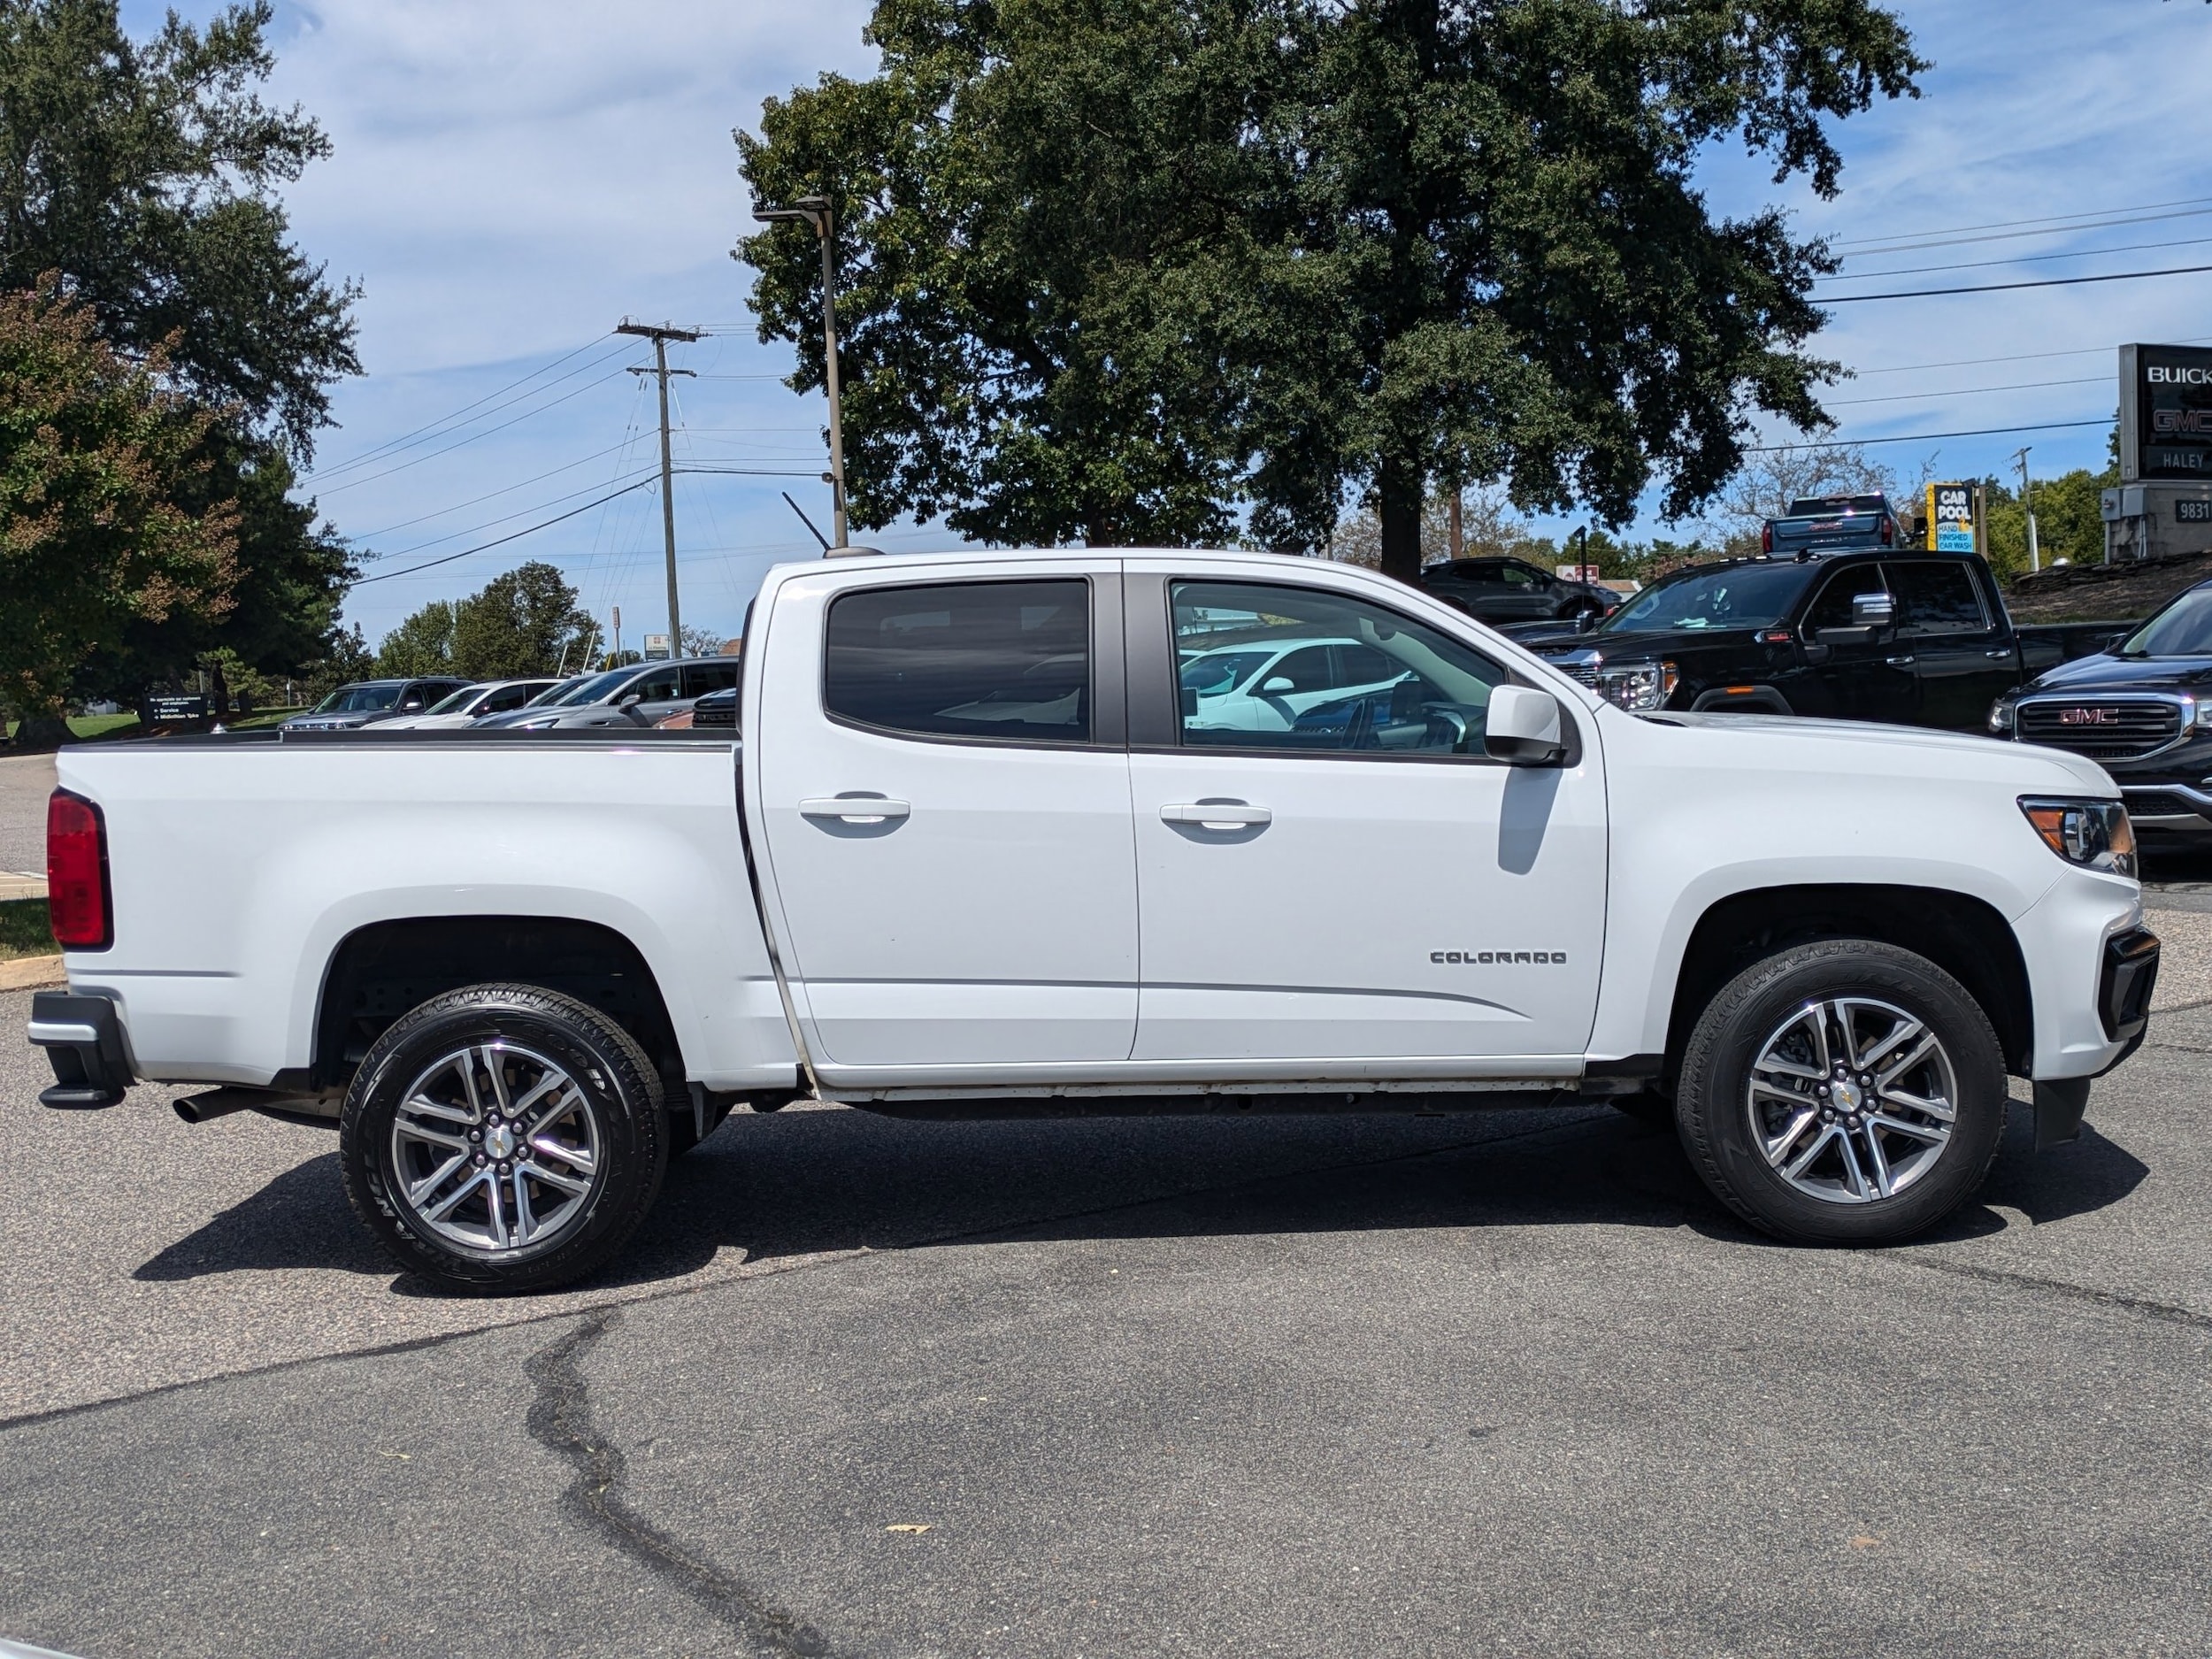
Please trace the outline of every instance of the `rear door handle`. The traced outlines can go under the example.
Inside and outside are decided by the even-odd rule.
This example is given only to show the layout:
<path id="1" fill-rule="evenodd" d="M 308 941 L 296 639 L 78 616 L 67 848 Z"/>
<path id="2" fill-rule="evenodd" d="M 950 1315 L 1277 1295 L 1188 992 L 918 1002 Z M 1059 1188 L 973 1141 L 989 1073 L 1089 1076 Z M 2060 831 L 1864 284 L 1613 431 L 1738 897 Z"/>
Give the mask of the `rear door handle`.
<path id="1" fill-rule="evenodd" d="M 1160 818 L 1165 823 L 1194 826 L 1206 829 L 1226 830 L 1264 826 L 1272 822 L 1271 809 L 1238 803 L 1215 802 L 1211 803 L 1167 804 L 1160 807 Z"/>
<path id="2" fill-rule="evenodd" d="M 800 815 L 811 818 L 835 819 L 856 824 L 875 824 L 908 818 L 912 810 L 909 802 L 867 795 L 844 795 L 836 797 L 803 799 L 797 803 Z"/>
<path id="3" fill-rule="evenodd" d="M 2008 647 L 1985 650 L 1985 657 L 1993 660 L 2011 660 L 2016 653 Z"/>

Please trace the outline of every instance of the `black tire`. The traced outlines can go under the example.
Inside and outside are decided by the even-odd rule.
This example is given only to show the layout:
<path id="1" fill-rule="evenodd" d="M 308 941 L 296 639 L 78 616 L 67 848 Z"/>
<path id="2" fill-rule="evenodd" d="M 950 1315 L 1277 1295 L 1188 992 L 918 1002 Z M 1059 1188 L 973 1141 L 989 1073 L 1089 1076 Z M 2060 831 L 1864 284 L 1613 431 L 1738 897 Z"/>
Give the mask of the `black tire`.
<path id="1" fill-rule="evenodd" d="M 1959 982 L 1938 965 L 1908 950 L 1870 941 L 1841 938 L 1787 949 L 1743 971 L 1719 992 L 1701 1015 L 1685 1049 L 1678 1089 L 1679 1132 L 1689 1157 L 1713 1194 L 1740 1217 L 1773 1236 L 1804 1244 L 1870 1246 L 1897 1242 L 1935 1225 L 1978 1190 L 2004 1130 L 2008 1091 L 2002 1051 L 1986 1015 Z M 1836 1026 L 1814 1007 L 1849 1007 L 1860 1021 L 1888 1020 L 1891 1009 L 1918 1020 L 1939 1046 L 1927 1071 L 1903 1073 L 1905 1079 L 1939 1075 L 1932 1068 L 1947 1065 L 1951 1119 L 1947 1138 L 1931 1152 L 1924 1136 L 1946 1126 L 1935 1117 L 1896 1109 L 1920 1124 L 1920 1135 L 1901 1135 L 1871 1126 L 1893 1120 L 1883 1100 L 1855 1086 L 1863 1077 L 1880 1078 L 1885 1061 L 1921 1046 L 1922 1033 L 1903 1040 L 1893 1052 L 1884 1040 L 1865 1072 L 1837 1078 L 1831 1098 L 1784 1104 L 1771 1089 L 1753 1094 L 1753 1068 L 1798 1020 L 1823 1021 L 1819 1041 L 1826 1049 Z M 1822 1138 L 1830 1148 L 1796 1181 L 1768 1159 L 1753 1121 L 1754 1100 L 1770 1123 L 1798 1123 L 1806 1109 L 1816 1114 L 1785 1156 L 1791 1165 Z M 1865 1141 L 1890 1148 L 1903 1172 L 1892 1196 L 1878 1196 Z M 1831 1088 L 1770 1070 L 1768 1076 L 1793 1090 Z M 1846 1095 L 1863 1118 L 1841 1116 Z M 1867 1042 L 1880 1026 L 1863 1023 L 1859 1029 Z M 1806 1189 L 1825 1181 L 1825 1196 Z"/>
<path id="2" fill-rule="evenodd" d="M 600 1269 L 624 1247 L 657 1198 L 667 1157 L 668 1125 L 660 1076 L 638 1044 L 606 1015 L 572 998 L 526 984 L 486 984 L 442 994 L 401 1017 L 370 1048 L 349 1090 L 341 1121 L 342 1171 L 349 1202 L 399 1264 L 454 1291 L 477 1294 L 522 1294 L 565 1285 Z M 448 1144 L 465 1160 L 446 1186 L 430 1192 L 418 1209 L 406 1176 L 444 1156 Z M 480 1093 L 502 1097 L 470 1126 L 465 1104 L 430 1118 L 414 1102 L 441 1094 L 472 1102 Z M 501 1248 L 488 1239 L 528 1231 L 516 1205 L 533 1194 L 551 1213 L 535 1218 L 545 1236 Z M 565 1080 L 539 1110 L 521 1105 L 520 1084 L 559 1071 Z M 497 1218 L 489 1212 L 498 1165 L 486 1165 L 490 1145 L 506 1147 L 512 1159 Z M 451 1219 L 434 1221 L 430 1213 L 461 1184 L 483 1183 Z M 484 1244 L 449 1237 L 473 1213 L 483 1215 Z M 589 1165 L 552 1155 L 565 1137 Z M 470 1056 L 492 1056 L 502 1070 L 499 1083 Z M 426 1132 L 451 1137 L 432 1151 L 420 1138 Z M 537 1183 L 541 1167 L 565 1188 Z M 411 1127 L 395 1128 L 404 1103 Z M 465 1080 L 455 1060 L 472 1069 Z"/>

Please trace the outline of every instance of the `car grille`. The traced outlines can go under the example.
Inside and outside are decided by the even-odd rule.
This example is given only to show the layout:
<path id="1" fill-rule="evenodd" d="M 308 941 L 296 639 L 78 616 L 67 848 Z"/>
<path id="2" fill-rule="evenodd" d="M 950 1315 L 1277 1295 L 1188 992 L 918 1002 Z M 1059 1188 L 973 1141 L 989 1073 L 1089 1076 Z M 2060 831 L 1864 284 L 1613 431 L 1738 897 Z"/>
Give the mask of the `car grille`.
<path id="1" fill-rule="evenodd" d="M 2181 709 L 2175 702 L 2150 699 L 2054 699 L 2020 703 L 2016 715 L 2016 730 L 2021 741 L 2063 749 L 2095 759 L 2124 759 L 2143 756 L 2171 743 L 2181 733 Z"/>
<path id="2" fill-rule="evenodd" d="M 2139 817 L 2166 817 L 2185 815 L 2201 815 L 2202 809 L 2189 798 L 2172 792 L 2154 790 L 2124 790 L 2126 806 L 2131 814 Z"/>

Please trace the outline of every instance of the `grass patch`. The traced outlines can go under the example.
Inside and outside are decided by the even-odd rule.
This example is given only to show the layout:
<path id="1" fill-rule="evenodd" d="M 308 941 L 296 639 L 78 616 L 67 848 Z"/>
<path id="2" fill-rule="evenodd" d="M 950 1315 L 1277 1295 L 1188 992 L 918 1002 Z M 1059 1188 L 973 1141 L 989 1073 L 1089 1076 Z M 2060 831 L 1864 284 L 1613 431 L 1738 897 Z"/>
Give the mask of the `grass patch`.
<path id="1" fill-rule="evenodd" d="M 111 715 L 75 717 L 67 720 L 66 724 L 73 738 L 83 741 L 104 737 L 127 734 L 127 730 L 138 726 L 138 717 L 134 710 Z M 6 736 L 11 741 L 20 722 L 11 719 L 6 724 Z"/>
<path id="2" fill-rule="evenodd" d="M 42 898 L 0 902 L 0 960 L 58 954 L 60 949 L 50 931 L 48 902 Z"/>

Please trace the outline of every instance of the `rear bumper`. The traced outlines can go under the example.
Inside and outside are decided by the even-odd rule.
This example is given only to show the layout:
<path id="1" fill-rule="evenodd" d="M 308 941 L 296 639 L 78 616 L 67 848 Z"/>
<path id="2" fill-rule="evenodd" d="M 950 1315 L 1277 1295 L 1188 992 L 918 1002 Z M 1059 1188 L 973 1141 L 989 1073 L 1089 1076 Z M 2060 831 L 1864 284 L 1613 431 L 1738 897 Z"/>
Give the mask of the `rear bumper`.
<path id="1" fill-rule="evenodd" d="M 133 1078 L 116 1004 L 107 997 L 58 991 L 35 993 L 27 1034 L 30 1042 L 46 1049 L 58 1081 L 40 1094 L 41 1104 L 61 1110 L 97 1110 L 119 1104 Z"/>

